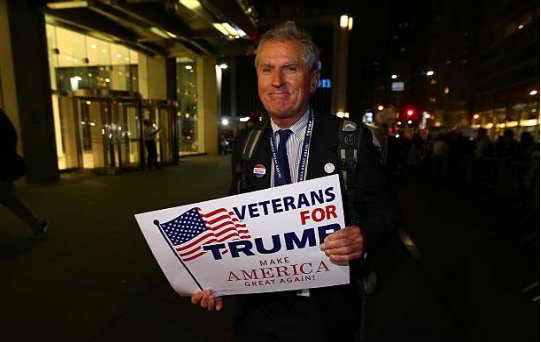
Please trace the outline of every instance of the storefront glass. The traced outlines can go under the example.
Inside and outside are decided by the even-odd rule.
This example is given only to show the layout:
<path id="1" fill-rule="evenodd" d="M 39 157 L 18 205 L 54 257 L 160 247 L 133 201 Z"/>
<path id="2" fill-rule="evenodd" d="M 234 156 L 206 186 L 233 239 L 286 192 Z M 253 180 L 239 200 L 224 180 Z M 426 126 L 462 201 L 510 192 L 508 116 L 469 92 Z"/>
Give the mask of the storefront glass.
<path id="1" fill-rule="evenodd" d="M 51 81 L 51 88 L 54 92 L 53 107 L 57 139 L 59 169 L 84 168 L 82 169 L 127 167 L 141 164 L 144 160 L 144 150 L 139 143 L 140 136 L 137 128 L 139 118 L 133 106 L 115 102 L 116 94 L 121 91 L 125 100 L 139 98 L 138 53 L 123 46 L 107 42 L 53 25 L 46 25 Z M 199 142 L 201 129 L 198 117 L 197 74 L 197 64 L 195 59 L 178 57 L 176 70 L 178 101 L 172 102 L 161 99 L 151 99 L 152 105 L 145 104 L 142 108 L 143 117 L 151 119 L 156 124 L 163 128 L 159 136 L 158 146 L 161 161 L 167 163 L 175 162 L 178 156 L 203 152 Z"/>
<path id="2" fill-rule="evenodd" d="M 46 29 L 49 54 L 49 61 L 51 77 L 51 89 L 62 91 L 72 91 L 82 89 L 99 89 L 118 90 L 134 92 L 138 92 L 137 74 L 138 54 L 123 46 L 103 41 L 68 30 L 48 24 Z"/>
<path id="3" fill-rule="evenodd" d="M 539 114 L 539 102 L 531 102 L 529 103 L 518 103 L 508 108 L 498 108 L 491 110 L 486 110 L 476 114 L 473 116 L 472 125 L 472 129 L 484 128 L 488 130 L 489 135 L 494 139 L 503 135 L 505 130 L 511 130 L 517 140 L 523 132 L 528 132 L 535 140 L 539 140 L 539 129 L 540 125 Z"/>
<path id="4" fill-rule="evenodd" d="M 123 46 L 107 42 L 56 26 L 48 24 L 46 26 L 51 81 L 53 110 L 59 169 L 98 169 L 137 168 L 141 163 L 140 125 L 139 118 L 140 103 L 137 95 L 138 87 L 137 73 L 138 69 L 138 54 Z M 124 92 L 121 100 L 110 94 Z M 98 95 L 101 90 L 106 90 L 105 96 Z"/>

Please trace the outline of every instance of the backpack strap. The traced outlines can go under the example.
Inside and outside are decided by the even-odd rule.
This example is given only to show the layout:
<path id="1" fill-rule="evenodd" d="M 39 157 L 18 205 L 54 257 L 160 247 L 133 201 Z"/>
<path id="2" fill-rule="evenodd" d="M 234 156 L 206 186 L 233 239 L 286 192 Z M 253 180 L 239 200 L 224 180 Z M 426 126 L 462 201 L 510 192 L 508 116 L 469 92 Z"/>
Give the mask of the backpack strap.
<path id="1" fill-rule="evenodd" d="M 355 204 L 357 199 L 357 195 L 355 191 L 351 189 L 350 184 L 354 179 L 357 163 L 361 153 L 361 143 L 363 138 L 363 134 L 370 134 L 371 130 L 363 124 L 358 124 L 346 118 L 342 118 L 340 122 L 338 134 L 340 141 L 338 151 L 340 158 L 340 175 L 344 189 L 344 193 L 346 197 L 347 213 L 347 217 L 349 220 L 349 224 L 356 224 L 359 222 L 358 213 Z M 370 270 L 367 261 L 367 255 L 365 252 L 357 266 L 364 273 L 369 274 Z M 358 285 L 363 287 L 365 279 L 361 279 Z M 375 136 L 372 134 L 372 140 Z"/>
<path id="2" fill-rule="evenodd" d="M 247 191 L 246 171 L 246 165 L 247 161 L 251 159 L 256 149 L 259 142 L 264 131 L 268 125 L 269 120 L 265 119 L 260 125 L 256 125 L 252 130 L 250 130 L 244 142 L 242 150 L 242 155 L 240 163 L 238 163 L 235 170 L 238 174 L 237 193 L 243 193 Z"/>
<path id="3" fill-rule="evenodd" d="M 248 160 L 252 157 L 256 147 L 258 143 L 262 133 L 262 129 L 254 129 L 249 132 L 249 133 L 245 141 L 242 152 L 242 159 L 244 160 Z"/>

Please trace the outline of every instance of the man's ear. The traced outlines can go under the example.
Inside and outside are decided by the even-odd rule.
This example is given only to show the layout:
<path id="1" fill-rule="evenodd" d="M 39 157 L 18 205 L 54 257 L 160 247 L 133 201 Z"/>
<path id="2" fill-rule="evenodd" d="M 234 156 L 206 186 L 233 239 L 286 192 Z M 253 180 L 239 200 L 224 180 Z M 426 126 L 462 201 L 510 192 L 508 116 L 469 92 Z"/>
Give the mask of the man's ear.
<path id="1" fill-rule="evenodd" d="M 311 72 L 310 87 L 310 93 L 314 93 L 317 88 L 320 78 L 320 71 L 318 70 L 316 70 Z"/>

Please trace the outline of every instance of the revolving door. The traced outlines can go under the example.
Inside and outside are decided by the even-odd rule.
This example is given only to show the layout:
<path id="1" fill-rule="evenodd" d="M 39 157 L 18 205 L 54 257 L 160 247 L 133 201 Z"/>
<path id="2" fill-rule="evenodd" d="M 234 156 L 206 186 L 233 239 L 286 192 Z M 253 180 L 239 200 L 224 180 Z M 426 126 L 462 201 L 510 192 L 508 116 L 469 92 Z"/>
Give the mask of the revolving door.
<path id="1" fill-rule="evenodd" d="M 53 94 L 53 104 L 55 116 L 55 127 L 57 142 L 58 165 L 60 170 L 71 169 L 89 170 L 100 173 L 113 173 L 129 170 L 140 170 L 144 168 L 145 151 L 142 136 L 142 121 L 147 118 L 158 121 L 161 127 L 159 138 L 159 158 L 164 165 L 174 163 L 178 160 L 176 154 L 174 125 L 170 124 L 173 120 L 174 106 L 157 102 L 150 107 L 137 96 L 131 93 L 109 91 L 100 93 L 85 91 L 78 91 L 68 94 Z"/>

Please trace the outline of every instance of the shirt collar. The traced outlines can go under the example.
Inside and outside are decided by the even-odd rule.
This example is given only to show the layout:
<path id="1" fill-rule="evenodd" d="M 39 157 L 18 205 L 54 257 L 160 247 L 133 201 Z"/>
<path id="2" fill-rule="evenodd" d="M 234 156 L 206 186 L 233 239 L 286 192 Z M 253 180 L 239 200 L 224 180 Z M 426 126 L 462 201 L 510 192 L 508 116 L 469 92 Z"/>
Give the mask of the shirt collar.
<path id="1" fill-rule="evenodd" d="M 297 122 L 287 129 L 290 129 L 293 133 L 293 135 L 299 139 L 303 139 L 308 122 L 311 109 L 309 108 Z M 279 130 L 283 129 L 279 127 L 271 120 L 271 125 L 273 133 L 274 134 Z"/>

